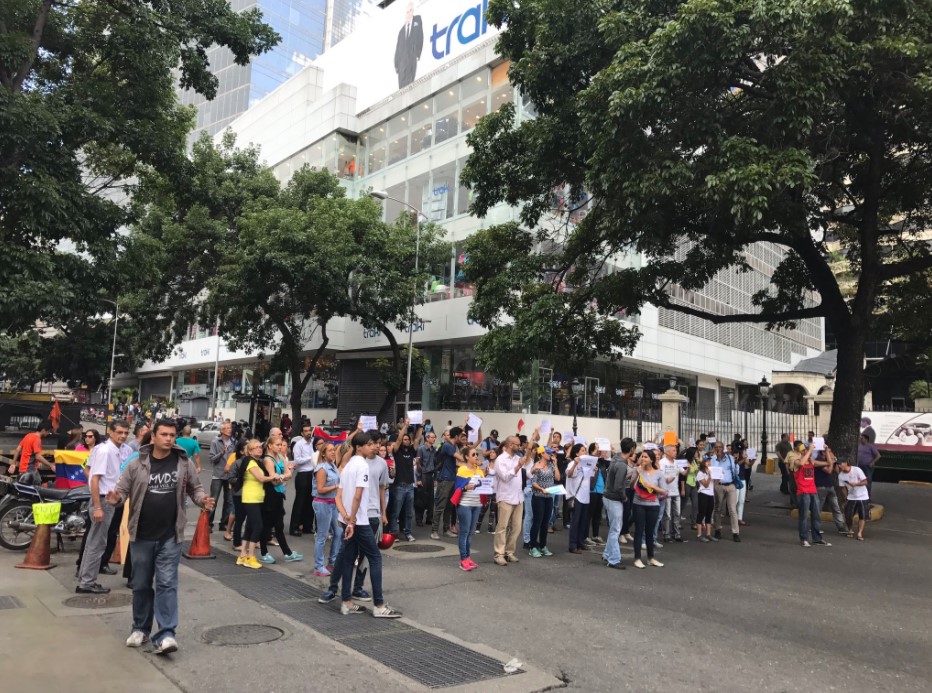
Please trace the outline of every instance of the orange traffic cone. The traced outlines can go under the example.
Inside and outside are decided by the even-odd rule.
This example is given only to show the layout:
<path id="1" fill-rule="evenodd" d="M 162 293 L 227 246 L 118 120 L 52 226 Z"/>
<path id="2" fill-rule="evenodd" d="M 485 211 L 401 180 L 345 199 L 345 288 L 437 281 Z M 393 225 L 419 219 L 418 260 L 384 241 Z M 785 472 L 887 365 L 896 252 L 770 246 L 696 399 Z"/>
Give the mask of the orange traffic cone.
<path id="1" fill-rule="evenodd" d="M 210 530 L 209 516 L 207 511 L 203 510 L 200 514 L 195 533 L 188 551 L 183 556 L 190 559 L 213 559 L 217 557 L 211 553 L 209 536 Z"/>
<path id="2" fill-rule="evenodd" d="M 39 570 L 47 570 L 56 566 L 50 563 L 50 552 L 51 526 L 46 524 L 40 524 L 37 527 L 33 538 L 27 551 L 24 562 L 15 566 L 17 568 Z"/>

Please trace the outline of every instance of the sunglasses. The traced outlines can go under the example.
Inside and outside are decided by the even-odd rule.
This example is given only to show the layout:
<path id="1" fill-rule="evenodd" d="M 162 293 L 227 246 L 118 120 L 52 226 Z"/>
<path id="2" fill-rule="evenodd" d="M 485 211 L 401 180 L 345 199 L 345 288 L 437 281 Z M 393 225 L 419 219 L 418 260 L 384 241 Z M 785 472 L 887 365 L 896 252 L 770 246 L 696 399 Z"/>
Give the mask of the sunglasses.
<path id="1" fill-rule="evenodd" d="M 82 437 L 87 438 L 94 438 L 94 435 L 89 433 L 90 434 L 86 434 Z"/>

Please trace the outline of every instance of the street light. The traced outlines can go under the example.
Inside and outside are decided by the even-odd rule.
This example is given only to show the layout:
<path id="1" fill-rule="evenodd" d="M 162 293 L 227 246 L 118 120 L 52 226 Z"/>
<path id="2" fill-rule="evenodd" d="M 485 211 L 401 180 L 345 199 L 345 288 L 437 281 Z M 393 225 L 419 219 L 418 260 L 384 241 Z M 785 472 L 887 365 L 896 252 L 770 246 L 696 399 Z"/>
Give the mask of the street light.
<path id="1" fill-rule="evenodd" d="M 638 417 L 636 435 L 637 433 L 637 442 L 641 443 L 642 439 L 643 406 L 643 399 L 644 389 L 642 384 L 638 381 L 634 391 L 634 396 L 638 401 Z"/>
<path id="2" fill-rule="evenodd" d="M 577 403 L 579 394 L 583 391 L 584 385 L 576 378 L 574 378 L 571 384 L 571 388 L 573 393 L 573 420 L 572 427 L 574 438 L 576 437 L 578 424 L 577 419 Z"/>
<path id="3" fill-rule="evenodd" d="M 116 349 L 118 322 L 119 313 L 118 312 L 118 302 L 101 298 L 102 302 L 108 303 L 113 305 L 115 310 L 114 317 L 114 330 L 111 357 L 110 371 L 108 385 L 108 399 L 107 403 L 108 415 L 108 424 L 112 419 L 112 390 L 116 353 Z"/>
<path id="4" fill-rule="evenodd" d="M 415 280 L 411 306 L 411 313 L 408 325 L 408 344 L 405 401 L 405 417 L 410 409 L 410 400 L 413 344 L 413 323 L 418 292 Z M 420 222 L 421 217 L 427 218 L 421 210 L 406 202 L 391 196 L 386 192 L 373 190 L 368 193 L 370 197 L 383 201 L 391 200 L 408 208 L 416 213 L 416 248 L 414 273 L 416 278 L 419 271 Z"/>
<path id="5" fill-rule="evenodd" d="M 764 376 L 758 385 L 762 403 L 762 425 L 761 442 L 762 458 L 766 463 L 767 455 L 767 440 L 766 417 L 768 398 L 770 388 L 770 384 Z"/>

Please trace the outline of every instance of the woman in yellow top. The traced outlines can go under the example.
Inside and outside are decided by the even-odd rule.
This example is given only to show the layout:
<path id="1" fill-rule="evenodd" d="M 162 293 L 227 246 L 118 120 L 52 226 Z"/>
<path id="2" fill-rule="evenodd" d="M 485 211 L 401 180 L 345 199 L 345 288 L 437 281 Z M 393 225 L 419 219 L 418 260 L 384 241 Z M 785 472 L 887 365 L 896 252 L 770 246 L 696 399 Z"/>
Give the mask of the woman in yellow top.
<path id="1" fill-rule="evenodd" d="M 462 448 L 461 453 L 466 463 L 458 468 L 455 483 L 455 488 L 462 491 L 457 510 L 457 518 L 459 529 L 458 539 L 460 554 L 460 568 L 467 572 L 478 568 L 477 564 L 470 559 L 471 538 L 475 530 L 483 500 L 478 492 L 479 480 L 486 476 L 479 465 L 480 459 L 478 447 L 467 447 Z"/>
<path id="2" fill-rule="evenodd" d="M 269 482 L 281 483 L 281 477 L 266 474 L 258 459 L 262 453 L 262 445 L 260 441 L 253 439 L 246 444 L 246 455 L 240 464 L 239 477 L 242 483 L 242 505 L 246 518 L 240 557 L 236 560 L 238 565 L 256 569 L 263 567 L 254 555 L 256 546 L 260 541 L 262 533 L 262 508 L 265 495 L 264 483 Z"/>

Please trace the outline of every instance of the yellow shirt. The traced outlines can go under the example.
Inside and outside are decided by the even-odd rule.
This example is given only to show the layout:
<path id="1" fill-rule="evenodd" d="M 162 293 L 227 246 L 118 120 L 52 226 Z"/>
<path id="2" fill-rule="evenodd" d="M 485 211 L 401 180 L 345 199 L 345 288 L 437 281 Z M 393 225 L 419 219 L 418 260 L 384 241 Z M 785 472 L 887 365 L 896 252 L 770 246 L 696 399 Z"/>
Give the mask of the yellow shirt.
<path id="1" fill-rule="evenodd" d="M 250 472 L 250 468 L 259 468 L 261 472 L 263 470 L 254 459 L 248 463 L 244 476 L 244 481 L 242 491 L 242 503 L 262 503 L 265 495 L 264 484 L 256 479 L 254 475 Z"/>

